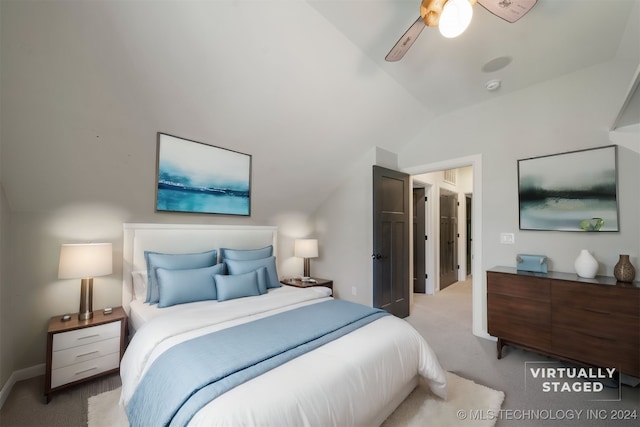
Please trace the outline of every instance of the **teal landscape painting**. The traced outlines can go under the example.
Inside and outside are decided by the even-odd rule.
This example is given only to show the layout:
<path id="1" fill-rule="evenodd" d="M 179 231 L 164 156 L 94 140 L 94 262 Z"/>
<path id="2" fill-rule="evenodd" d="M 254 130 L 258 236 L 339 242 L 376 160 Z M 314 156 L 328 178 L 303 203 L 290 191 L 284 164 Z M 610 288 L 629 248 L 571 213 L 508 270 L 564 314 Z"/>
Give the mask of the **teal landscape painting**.
<path id="1" fill-rule="evenodd" d="M 239 215 L 250 215 L 250 186 L 251 156 L 232 151 L 159 133 L 158 142 L 158 164 L 156 210 L 161 211 Z"/>
<path id="2" fill-rule="evenodd" d="M 616 146 L 608 146 L 599 148 L 518 160 L 520 229 L 525 230 L 592 231 L 618 231 L 617 175 L 616 170 Z"/>

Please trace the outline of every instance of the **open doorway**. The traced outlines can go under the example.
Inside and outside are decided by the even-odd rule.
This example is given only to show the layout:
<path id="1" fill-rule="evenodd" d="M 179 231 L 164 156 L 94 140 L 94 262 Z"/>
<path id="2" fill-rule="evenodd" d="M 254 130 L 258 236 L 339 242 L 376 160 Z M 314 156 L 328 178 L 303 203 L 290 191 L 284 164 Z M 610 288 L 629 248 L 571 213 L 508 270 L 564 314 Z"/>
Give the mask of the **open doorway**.
<path id="1" fill-rule="evenodd" d="M 472 271 L 472 246 L 471 225 L 473 221 L 472 206 L 466 202 L 473 194 L 473 165 L 412 175 L 415 192 L 417 187 L 428 189 L 429 196 L 425 198 L 424 220 L 425 248 L 424 260 L 420 258 L 419 236 L 414 236 L 414 264 L 425 264 L 426 282 L 425 293 L 434 294 L 454 283 L 466 280 Z M 414 265 L 414 275 L 422 271 Z M 419 289 L 414 279 L 414 293 Z M 414 204 L 420 202 L 414 196 Z M 414 205 L 414 213 L 419 212 Z M 414 234 L 419 229 L 415 225 Z"/>
<path id="2" fill-rule="evenodd" d="M 473 283 L 472 290 L 472 330 L 474 335 L 488 339 L 495 339 L 487 333 L 486 315 L 487 311 L 486 300 L 486 282 L 483 276 L 482 245 L 482 213 L 483 209 L 482 184 L 482 155 L 477 154 L 464 157 L 404 168 L 402 170 L 413 177 L 423 174 L 453 168 L 471 166 L 473 179 L 472 189 L 468 192 L 473 194 L 472 214 L 471 269 Z"/>

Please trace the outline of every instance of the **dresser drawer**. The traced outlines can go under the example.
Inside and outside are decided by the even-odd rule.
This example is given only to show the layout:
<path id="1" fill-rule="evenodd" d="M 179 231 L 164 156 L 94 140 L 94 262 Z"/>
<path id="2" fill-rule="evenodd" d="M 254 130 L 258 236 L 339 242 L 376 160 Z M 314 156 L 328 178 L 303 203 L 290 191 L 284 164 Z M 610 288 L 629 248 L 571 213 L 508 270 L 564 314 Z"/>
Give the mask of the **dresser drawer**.
<path id="1" fill-rule="evenodd" d="M 613 367 L 625 373 L 635 376 L 640 376 L 640 348 L 637 342 L 627 341 L 558 327 L 554 325 L 552 335 L 552 342 L 554 351 L 563 356 L 572 359 L 603 367 Z"/>
<path id="2" fill-rule="evenodd" d="M 119 367 L 120 356 L 119 351 L 105 356 L 60 368 L 51 370 L 51 388 L 53 388 L 76 381 L 84 379 Z"/>
<path id="3" fill-rule="evenodd" d="M 522 276 L 518 275 L 487 272 L 487 292 L 490 294 L 499 294 L 517 298 L 548 303 L 550 300 L 550 281 L 546 279 L 527 276 Z"/>
<path id="4" fill-rule="evenodd" d="M 121 322 L 119 321 L 100 325 L 54 334 L 53 339 L 53 352 L 74 347 L 88 344 L 116 337 L 120 337 L 121 329 Z"/>
<path id="5" fill-rule="evenodd" d="M 613 286 L 605 286 L 572 282 L 558 282 L 553 282 L 552 291 L 552 295 L 554 310 L 560 309 L 564 306 L 569 307 L 577 307 L 606 315 L 611 314 L 623 314 L 631 316 L 640 317 L 640 291 L 636 288 L 629 288 Z"/>
<path id="6" fill-rule="evenodd" d="M 94 359 L 113 353 L 120 353 L 120 337 L 113 337 L 105 340 L 53 352 L 52 357 L 52 368 L 54 369 Z"/>
<path id="7" fill-rule="evenodd" d="M 552 314 L 552 322 L 554 326 L 572 330 L 592 336 L 600 337 L 617 341 L 624 341 L 632 343 L 634 345 L 640 345 L 640 320 L 636 317 L 623 314 L 605 312 L 597 309 L 570 307 L 554 307 Z"/>
<path id="8" fill-rule="evenodd" d="M 497 294 L 488 294 L 488 332 L 492 335 L 510 341 L 544 350 L 549 349 L 551 344 L 550 322 L 551 318 L 548 304 Z"/>

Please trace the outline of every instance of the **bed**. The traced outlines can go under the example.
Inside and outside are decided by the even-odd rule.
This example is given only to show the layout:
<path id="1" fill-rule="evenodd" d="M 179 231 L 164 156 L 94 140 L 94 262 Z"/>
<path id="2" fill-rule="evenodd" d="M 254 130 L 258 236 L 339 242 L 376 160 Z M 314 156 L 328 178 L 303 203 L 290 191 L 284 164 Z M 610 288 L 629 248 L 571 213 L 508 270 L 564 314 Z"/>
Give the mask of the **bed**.
<path id="1" fill-rule="evenodd" d="M 378 310 L 333 298 L 329 289 L 321 287 L 299 288 L 272 283 L 273 271 L 261 265 L 277 255 L 277 227 L 156 224 L 125 224 L 123 255 L 123 306 L 129 317 L 132 337 L 121 363 L 122 392 L 120 401 L 127 411 L 131 425 L 250 426 L 332 426 L 379 426 L 422 380 L 439 397 L 446 398 L 446 376 L 433 351 L 421 336 L 405 321 Z M 177 298 L 165 283 L 184 282 L 222 263 L 228 271 L 213 276 L 217 294 L 197 301 L 181 302 L 184 287 L 180 284 Z M 216 253 L 216 265 L 193 268 L 156 267 L 157 262 L 147 254 L 202 254 L 213 249 Z M 143 299 L 152 295 L 150 283 L 143 290 L 147 261 L 158 275 L 155 285 L 161 292 L 157 304 L 144 303 Z M 269 248 L 273 256 L 233 263 L 235 257 L 252 256 Z M 223 363 L 238 364 L 232 372 Z M 210 369 L 215 372 L 200 373 L 199 369 Z M 245 282 L 251 291 L 244 296 Z M 256 262 L 261 268 L 247 269 Z"/>

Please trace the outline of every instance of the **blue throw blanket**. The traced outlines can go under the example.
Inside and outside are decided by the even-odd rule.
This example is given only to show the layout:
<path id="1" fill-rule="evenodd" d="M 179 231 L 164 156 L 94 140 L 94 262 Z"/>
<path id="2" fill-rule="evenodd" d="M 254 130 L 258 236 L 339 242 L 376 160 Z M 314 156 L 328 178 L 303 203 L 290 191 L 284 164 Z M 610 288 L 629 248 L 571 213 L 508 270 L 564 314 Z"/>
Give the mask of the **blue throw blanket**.
<path id="1" fill-rule="evenodd" d="M 164 426 L 168 425 L 185 426 L 196 412 L 221 394 L 286 362 L 388 314 L 384 311 L 341 300 L 331 300 L 292 310 L 209 334 L 186 341 L 169 349 L 156 359 L 139 384 L 126 409 L 131 426 Z"/>

